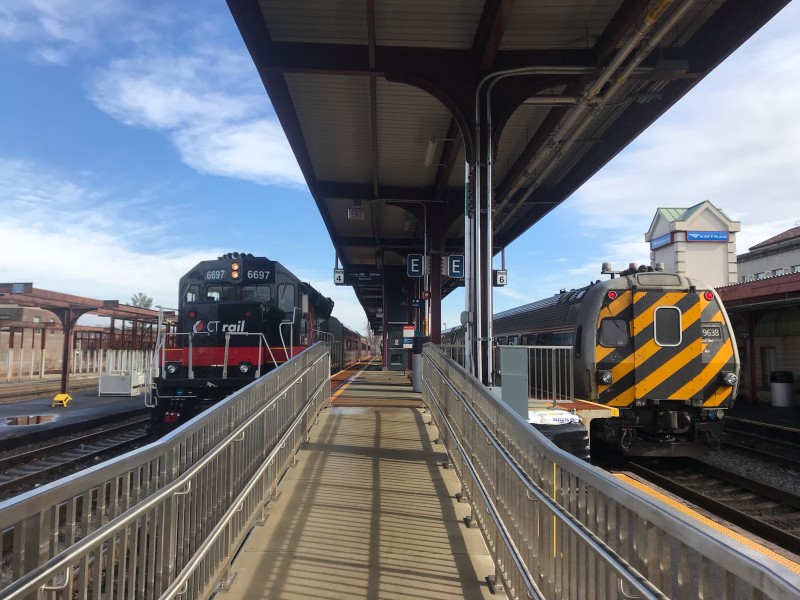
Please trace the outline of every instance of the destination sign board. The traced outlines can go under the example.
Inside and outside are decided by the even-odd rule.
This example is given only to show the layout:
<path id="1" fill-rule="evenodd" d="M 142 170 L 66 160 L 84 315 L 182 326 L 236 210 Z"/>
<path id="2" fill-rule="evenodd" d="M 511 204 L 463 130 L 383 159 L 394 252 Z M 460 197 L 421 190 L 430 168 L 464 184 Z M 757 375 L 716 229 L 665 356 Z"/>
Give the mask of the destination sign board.
<path id="1" fill-rule="evenodd" d="M 344 268 L 344 285 L 382 284 L 382 275 L 380 270 L 375 268 Z"/>

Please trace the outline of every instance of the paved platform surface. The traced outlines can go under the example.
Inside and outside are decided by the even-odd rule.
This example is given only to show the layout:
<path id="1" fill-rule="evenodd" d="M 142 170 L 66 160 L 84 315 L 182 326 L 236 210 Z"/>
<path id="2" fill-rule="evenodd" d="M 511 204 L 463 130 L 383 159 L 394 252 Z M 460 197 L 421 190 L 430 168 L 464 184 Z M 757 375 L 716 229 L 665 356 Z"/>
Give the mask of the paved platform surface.
<path id="1" fill-rule="evenodd" d="M 288 472 L 279 486 L 279 497 L 268 506 L 269 516 L 265 525 L 254 530 L 233 565 L 237 577 L 230 591 L 219 596 L 228 599 L 410 599 L 482 599 L 506 597 L 501 593 L 492 597 L 484 577 L 494 574 L 494 567 L 478 528 L 466 528 L 462 519 L 469 514 L 469 506 L 454 500 L 459 488 L 454 472 L 441 466 L 446 457 L 442 447 L 434 444 L 436 429 L 425 424 L 430 417 L 417 407 L 421 403 L 404 372 L 365 372 L 356 375 L 332 400 L 332 407 L 322 412 L 319 423 L 312 429 L 310 442 L 298 453 L 298 464 Z"/>
<path id="2" fill-rule="evenodd" d="M 41 398 L 0 404 L 0 449 L 7 449 L 23 443 L 33 442 L 64 433 L 68 433 L 79 424 L 83 427 L 93 424 L 99 425 L 114 420 L 120 420 L 146 412 L 143 395 L 133 396 L 108 396 L 98 397 L 96 389 L 71 393 L 72 399 L 66 407 L 52 407 L 53 393 Z M 15 425 L 11 423 L 27 421 L 31 424 Z M 38 419 L 44 422 L 37 423 Z"/>
<path id="3" fill-rule="evenodd" d="M 768 403 L 762 403 L 754 404 L 743 401 L 737 400 L 728 414 L 734 417 L 793 428 L 800 428 L 800 406 L 784 407 L 775 407 Z"/>

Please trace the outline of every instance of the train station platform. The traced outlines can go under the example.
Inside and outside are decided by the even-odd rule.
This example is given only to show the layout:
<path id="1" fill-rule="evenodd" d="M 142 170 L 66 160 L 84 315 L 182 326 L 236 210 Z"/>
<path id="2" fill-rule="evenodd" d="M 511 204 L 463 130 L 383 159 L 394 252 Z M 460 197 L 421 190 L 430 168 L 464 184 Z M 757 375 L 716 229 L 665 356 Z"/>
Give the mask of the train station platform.
<path id="1" fill-rule="evenodd" d="M 445 467 L 447 454 L 435 441 L 439 434 L 422 408 L 420 394 L 413 392 L 409 377 L 401 372 L 364 371 L 357 374 L 331 398 L 331 407 L 321 413 L 319 423 L 311 430 L 310 439 L 297 454 L 297 463 L 279 483 L 277 497 L 269 503 L 266 523 L 253 531 L 231 567 L 237 576 L 229 592 L 220 597 L 233 599 L 441 598 L 493 598 L 485 578 L 496 570 L 478 528 L 467 528 L 463 519 L 470 514 L 469 505 L 454 499 L 460 487 L 453 471 Z"/>
<path id="2" fill-rule="evenodd" d="M 36 442 L 56 436 L 71 433 L 74 426 L 81 424 L 82 428 L 95 425 L 100 425 L 113 421 L 120 421 L 146 412 L 143 395 L 133 396 L 98 396 L 97 387 L 93 389 L 71 392 L 72 399 L 65 406 L 53 406 L 53 394 L 33 399 L 13 402 L 7 401 L 0 404 L 0 450 L 5 450 L 23 444 Z"/>

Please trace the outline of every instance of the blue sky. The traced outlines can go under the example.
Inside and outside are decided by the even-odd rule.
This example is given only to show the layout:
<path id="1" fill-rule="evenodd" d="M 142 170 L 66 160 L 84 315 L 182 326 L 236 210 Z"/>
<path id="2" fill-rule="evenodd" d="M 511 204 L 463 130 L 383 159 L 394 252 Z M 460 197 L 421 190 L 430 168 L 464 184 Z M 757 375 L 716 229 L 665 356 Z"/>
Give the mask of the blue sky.
<path id="1" fill-rule="evenodd" d="M 30 0 L 0 5 L 0 282 L 32 281 L 37 287 L 104 299 L 126 300 L 141 290 L 164 306 L 175 306 L 178 278 L 197 262 L 233 249 L 277 259 L 337 302 L 335 313 L 352 327 L 362 329 L 366 321 L 350 289 L 332 286 L 333 247 L 224 0 L 166 3 L 143 0 Z M 742 223 L 738 252 L 796 224 L 800 170 L 800 7 L 795 1 L 568 200 L 506 250 L 510 285 L 495 292 L 495 309 L 501 310 L 548 296 L 563 287 L 577 287 L 599 277 L 600 262 L 648 262 L 644 235 L 658 206 L 690 206 L 707 198 Z M 464 302 L 458 291 L 443 303 L 443 322 L 455 325 Z"/>

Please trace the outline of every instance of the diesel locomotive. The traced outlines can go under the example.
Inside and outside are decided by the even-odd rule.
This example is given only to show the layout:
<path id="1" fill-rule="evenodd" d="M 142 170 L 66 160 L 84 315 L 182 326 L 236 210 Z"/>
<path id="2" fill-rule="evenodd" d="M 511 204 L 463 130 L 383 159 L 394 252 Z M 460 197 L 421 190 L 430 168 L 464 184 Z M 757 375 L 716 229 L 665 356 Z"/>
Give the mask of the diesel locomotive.
<path id="1" fill-rule="evenodd" d="M 287 361 L 315 343 L 323 340 L 331 343 L 331 370 L 337 371 L 356 362 L 367 353 L 362 335 L 352 331 L 331 315 L 334 303 L 307 283 L 301 281 L 279 262 L 245 253 L 234 252 L 198 264 L 181 278 L 179 284 L 179 301 L 175 331 L 158 333 L 154 363 L 158 369 L 147 403 L 151 410 L 153 427 L 168 428 L 184 422 L 219 400 Z"/>
<path id="2" fill-rule="evenodd" d="M 586 287 L 561 292 L 549 298 L 494 315 L 494 334 L 497 345 L 571 346 L 574 397 L 618 409 L 618 417 L 592 419 L 590 427 L 591 450 L 606 449 L 633 456 L 698 456 L 719 443 L 725 411 L 731 407 L 737 394 L 740 364 L 732 327 L 722 302 L 713 288 L 694 279 L 648 267 L 632 267 L 607 280 L 594 282 Z M 562 373 L 552 380 L 559 381 L 567 376 Z"/>

